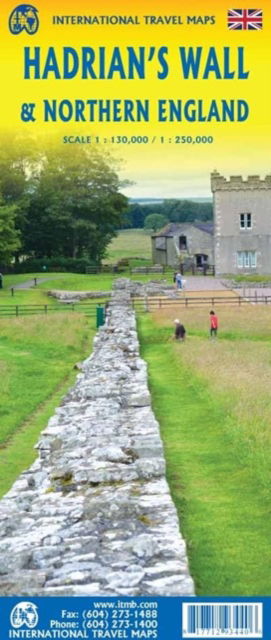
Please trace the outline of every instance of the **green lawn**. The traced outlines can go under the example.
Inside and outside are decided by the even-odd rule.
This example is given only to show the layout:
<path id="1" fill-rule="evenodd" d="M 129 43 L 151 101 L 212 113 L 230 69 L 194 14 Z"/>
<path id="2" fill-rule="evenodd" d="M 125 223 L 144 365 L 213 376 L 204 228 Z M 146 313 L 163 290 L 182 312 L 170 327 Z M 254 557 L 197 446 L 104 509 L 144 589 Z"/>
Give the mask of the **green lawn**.
<path id="1" fill-rule="evenodd" d="M 34 283 L 34 278 L 37 277 L 43 278 L 48 276 L 42 272 L 43 273 L 34 273 L 14 274 L 4 275 L 3 278 L 3 290 L 0 290 L 0 294 L 2 295 L 5 291 L 6 290 L 15 285 L 23 283 L 27 281 L 33 281 L 33 285 Z"/>
<path id="2" fill-rule="evenodd" d="M 75 291 L 110 291 L 115 277 L 113 274 L 84 274 L 62 273 L 57 274 L 51 274 L 55 277 L 47 282 L 39 284 L 37 288 L 44 290 L 57 289 Z M 48 273 L 48 278 L 51 276 Z"/>
<path id="3" fill-rule="evenodd" d="M 84 274 L 78 274 L 66 272 L 49 272 L 45 274 L 41 273 L 29 274 L 30 273 L 9 275 L 4 276 L 4 287 L 0 292 L 0 304 L 12 298 L 10 288 L 22 283 L 31 282 L 34 286 L 34 278 L 45 279 L 47 280 L 28 290 L 14 290 L 14 298 L 22 295 L 35 297 L 39 300 L 44 296 L 48 290 L 53 289 L 71 290 L 80 291 L 106 289 L 110 290 L 115 276 L 112 274 L 97 274 L 92 275 Z"/>
<path id="4" fill-rule="evenodd" d="M 267 276 L 269 275 L 264 276 L 264 275 L 251 274 L 249 275 L 232 275 L 227 276 L 228 278 L 233 280 L 237 282 L 244 282 L 244 285 L 246 282 L 259 283 L 266 282 L 270 283 L 271 281 L 271 275 Z"/>
<path id="5" fill-rule="evenodd" d="M 54 289 L 74 291 L 110 291 L 114 280 L 121 277 L 127 277 L 140 282 L 146 282 L 152 279 L 158 280 L 165 279 L 170 283 L 173 281 L 170 272 L 165 275 L 159 274 L 144 275 L 140 274 L 131 274 L 127 271 L 116 274 L 90 274 L 58 273 L 49 273 L 45 276 L 50 280 L 39 284 L 35 287 L 26 290 L 20 289 L 14 291 L 14 296 L 11 295 L 10 287 L 29 280 L 33 281 L 32 274 L 16 275 L 4 276 L 4 287 L 0 292 L 0 305 L 19 304 L 56 304 L 56 299 L 47 296 L 47 291 Z M 38 278 L 44 277 L 44 273 L 38 273 L 33 275 Z"/>
<path id="6" fill-rule="evenodd" d="M 20 471 L 27 467 L 34 457 L 32 447 L 38 436 L 39 431 L 45 426 L 47 420 L 53 412 L 54 407 L 58 406 L 60 398 L 73 381 L 75 374 L 73 367 L 76 362 L 86 356 L 91 350 L 92 339 L 94 332 L 85 316 L 77 313 L 66 315 L 60 313 L 52 317 L 33 317 L 1 320 L 0 351 L 1 394 L 0 415 L 0 461 L 1 465 L 0 484 L 0 493 L 5 492 L 15 479 Z"/>
<path id="7" fill-rule="evenodd" d="M 115 280 L 123 277 L 142 282 L 147 282 L 154 279 L 156 280 L 167 279 L 168 282 L 172 283 L 172 278 L 170 273 L 165 275 L 161 274 L 149 274 L 145 275 L 139 274 L 132 274 L 128 271 L 124 272 L 121 272 L 117 274 L 91 274 L 87 275 L 81 274 L 71 274 L 67 273 L 63 274 L 58 274 L 58 278 L 38 285 L 38 288 L 44 290 L 55 289 L 81 291 L 110 291 Z"/>
<path id="8" fill-rule="evenodd" d="M 25 290 L 22 289 L 14 291 L 14 295 L 12 296 L 10 291 L 6 289 L 0 291 L 0 306 L 30 305 L 51 305 L 55 306 L 59 303 L 52 297 L 48 297 L 46 290 L 40 289 L 36 287 L 35 289 L 31 289 Z"/>
<path id="9" fill-rule="evenodd" d="M 143 229 L 128 229 L 126 230 L 120 230 L 117 237 L 112 240 L 108 247 L 106 262 L 115 262 L 123 258 L 137 258 L 141 260 L 151 260 L 151 232 Z"/>
<path id="10" fill-rule="evenodd" d="M 192 311 L 183 319 L 189 330 L 187 341 L 183 344 L 171 339 L 172 328 L 166 318 L 145 316 L 139 319 L 141 353 L 148 363 L 149 379 L 154 409 L 160 424 L 167 462 L 167 474 L 173 497 L 179 514 L 182 531 L 187 541 L 191 571 L 196 583 L 197 595 L 248 596 L 271 595 L 270 562 L 271 533 L 269 515 L 271 507 L 270 452 L 271 433 L 270 426 L 270 377 L 271 345 L 262 338 L 262 343 L 246 340 L 240 335 L 240 345 L 229 337 L 212 343 L 208 338 L 208 325 L 201 335 L 197 335 L 204 319 Z M 250 322 L 249 310 L 244 310 L 243 323 Z M 234 317 L 230 321 L 234 329 Z M 238 315 L 237 324 L 241 322 Z"/>

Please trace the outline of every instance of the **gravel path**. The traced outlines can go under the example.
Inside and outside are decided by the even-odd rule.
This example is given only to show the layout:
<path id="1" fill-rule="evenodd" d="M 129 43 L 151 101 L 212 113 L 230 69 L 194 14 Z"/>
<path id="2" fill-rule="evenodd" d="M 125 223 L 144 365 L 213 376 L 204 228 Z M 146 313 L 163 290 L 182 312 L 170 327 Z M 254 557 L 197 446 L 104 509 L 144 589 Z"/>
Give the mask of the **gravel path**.
<path id="1" fill-rule="evenodd" d="M 227 290 L 227 289 L 220 279 L 214 277 L 208 276 L 188 276 L 184 278 L 186 282 L 186 289 L 192 291 L 206 291 Z M 34 278 L 22 283 L 15 285 L 12 287 L 14 290 L 19 289 L 29 289 L 35 287 Z M 49 281 L 54 279 L 58 279 L 58 275 L 53 277 L 41 278 L 36 279 L 37 284 Z M 266 295 L 270 295 L 269 290 L 264 290 L 266 291 Z"/>
<path id="2" fill-rule="evenodd" d="M 29 289 L 35 287 L 34 277 L 32 279 L 20 284 L 14 285 L 11 287 L 9 287 L 10 289 L 13 288 L 14 290 L 21 289 Z M 58 276 L 53 276 L 55 277 L 41 278 L 37 278 L 36 280 L 36 284 L 38 284 L 58 278 Z"/>
<path id="3" fill-rule="evenodd" d="M 209 291 L 228 290 L 226 286 L 222 282 L 220 279 L 214 277 L 208 276 L 184 276 L 186 290 L 191 291 Z"/>

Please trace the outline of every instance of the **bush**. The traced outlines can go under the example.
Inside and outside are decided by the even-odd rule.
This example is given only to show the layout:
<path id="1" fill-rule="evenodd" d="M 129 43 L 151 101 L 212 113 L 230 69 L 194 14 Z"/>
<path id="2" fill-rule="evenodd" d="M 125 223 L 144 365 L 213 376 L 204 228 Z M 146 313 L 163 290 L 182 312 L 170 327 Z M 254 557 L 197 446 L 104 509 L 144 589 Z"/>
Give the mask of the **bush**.
<path id="1" fill-rule="evenodd" d="M 54 258 L 42 258 L 38 259 L 34 258 L 29 258 L 13 266 L 13 272 L 16 273 L 55 272 L 57 271 L 62 272 L 85 273 L 87 267 L 97 266 L 94 263 L 87 259 L 82 258 L 80 259 L 60 257 L 56 257 Z"/>
<path id="2" fill-rule="evenodd" d="M 129 267 L 129 259 L 124 257 L 117 261 L 118 268 L 119 267 Z"/>

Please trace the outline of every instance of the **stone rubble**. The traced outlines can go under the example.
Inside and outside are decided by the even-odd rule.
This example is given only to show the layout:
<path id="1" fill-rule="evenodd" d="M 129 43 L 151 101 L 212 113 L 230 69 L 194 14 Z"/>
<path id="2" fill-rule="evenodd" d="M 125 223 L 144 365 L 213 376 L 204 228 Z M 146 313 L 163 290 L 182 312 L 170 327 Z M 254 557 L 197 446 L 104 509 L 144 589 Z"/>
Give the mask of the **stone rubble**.
<path id="1" fill-rule="evenodd" d="M 164 279 L 160 280 L 151 280 L 145 283 L 138 281 L 132 281 L 126 278 L 120 278 L 115 282 L 120 283 L 125 287 L 127 286 L 131 295 L 135 297 L 156 296 L 165 296 L 169 298 L 178 298 L 179 294 L 174 284 L 168 284 L 167 280 Z M 106 298 L 110 298 L 113 292 L 109 291 L 76 291 L 54 290 L 48 291 L 48 295 L 55 298 L 61 302 L 69 304 L 88 299 Z"/>
<path id="2" fill-rule="evenodd" d="M 0 595 L 52 596 L 57 595 L 109 596 L 164 595 L 171 596 L 194 595 L 194 585 L 189 572 L 185 543 L 180 534 L 177 516 L 165 478 L 165 463 L 158 425 L 151 408 L 151 401 L 148 389 L 146 364 L 139 355 L 135 316 L 130 304 L 129 281 L 121 279 L 116 285 L 109 308 L 106 324 L 101 328 L 94 341 L 94 352 L 85 361 L 75 384 L 42 433 L 38 445 L 39 457 L 29 469 L 21 474 L 11 489 L 0 502 Z"/>
<path id="3" fill-rule="evenodd" d="M 83 300 L 91 299 L 106 298 L 111 296 L 111 291 L 77 291 L 55 290 L 48 290 L 47 295 L 57 299 L 58 300 L 63 303 L 71 304 Z"/>

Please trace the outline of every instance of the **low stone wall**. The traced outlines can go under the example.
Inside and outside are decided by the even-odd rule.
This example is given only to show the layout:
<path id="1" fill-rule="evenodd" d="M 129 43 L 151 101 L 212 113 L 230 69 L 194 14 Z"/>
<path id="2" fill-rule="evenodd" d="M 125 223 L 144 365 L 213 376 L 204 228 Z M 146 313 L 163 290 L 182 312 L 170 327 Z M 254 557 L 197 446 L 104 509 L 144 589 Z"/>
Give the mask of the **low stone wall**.
<path id="1" fill-rule="evenodd" d="M 125 287 L 128 282 L 129 291 L 134 297 L 155 296 L 160 296 L 174 297 L 178 298 L 178 292 L 174 284 L 169 285 L 167 280 L 153 280 L 146 283 L 135 281 L 131 281 L 126 278 L 119 278 L 117 281 L 117 287 L 123 283 Z M 76 291 L 54 290 L 48 291 L 48 295 L 53 297 L 62 302 L 69 303 L 73 303 L 81 300 L 88 299 L 106 298 L 111 297 L 112 293 L 111 291 Z M 113 287 L 115 286 L 113 282 Z"/>
<path id="2" fill-rule="evenodd" d="M 70 303 L 75 302 L 82 300 L 91 299 L 106 298 L 111 296 L 112 292 L 110 291 L 86 291 L 82 292 L 80 291 L 74 292 L 76 291 L 54 290 L 49 290 L 48 293 L 49 296 L 53 297 L 62 302 Z"/>
<path id="3" fill-rule="evenodd" d="M 164 456 L 157 423 L 151 409 L 145 362 L 140 358 L 134 313 L 131 308 L 127 282 L 120 281 L 121 289 L 116 288 L 109 309 L 107 322 L 95 339 L 93 354 L 83 363 L 83 372 L 78 375 L 77 382 L 49 422 L 38 445 L 39 457 L 29 470 L 23 473 L 0 503 L 1 534 L 0 543 L 0 595 L 194 595 L 193 582 L 189 574 L 185 544 L 179 532 L 178 521 L 165 478 Z"/>

